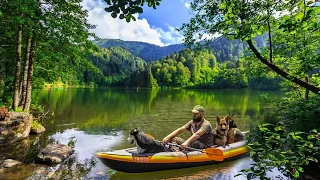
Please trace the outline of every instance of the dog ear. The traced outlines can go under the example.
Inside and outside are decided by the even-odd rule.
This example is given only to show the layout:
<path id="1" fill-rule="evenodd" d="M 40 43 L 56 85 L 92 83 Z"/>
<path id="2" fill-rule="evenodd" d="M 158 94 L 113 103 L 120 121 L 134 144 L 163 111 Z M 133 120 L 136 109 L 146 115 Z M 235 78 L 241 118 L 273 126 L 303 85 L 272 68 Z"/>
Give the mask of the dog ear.
<path id="1" fill-rule="evenodd" d="M 227 124 L 229 125 L 230 121 L 231 121 L 231 117 L 229 116 L 228 115 L 225 119 Z"/>
<path id="2" fill-rule="evenodd" d="M 219 116 L 215 117 L 217 118 L 217 122 L 220 123 L 221 118 Z"/>

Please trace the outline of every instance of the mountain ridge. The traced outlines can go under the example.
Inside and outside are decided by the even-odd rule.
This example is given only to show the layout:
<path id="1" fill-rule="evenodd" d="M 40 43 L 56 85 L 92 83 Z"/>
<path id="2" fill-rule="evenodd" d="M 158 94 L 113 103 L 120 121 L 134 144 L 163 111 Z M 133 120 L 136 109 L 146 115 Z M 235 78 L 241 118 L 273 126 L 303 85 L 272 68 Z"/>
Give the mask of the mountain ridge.
<path id="1" fill-rule="evenodd" d="M 165 46 L 160 46 L 144 42 L 134 41 L 126 41 L 118 39 L 103 39 L 97 40 L 92 42 L 101 48 L 120 47 L 143 59 L 148 63 L 162 59 L 172 54 L 177 53 L 181 51 L 186 49 L 184 44 L 176 44 Z M 236 61 L 240 59 L 244 55 L 244 51 L 248 44 L 239 40 L 230 40 L 221 36 L 210 42 L 205 46 L 213 52 L 216 57 L 218 62 L 222 62 L 230 60 L 231 61 Z M 266 36 L 257 36 L 255 39 L 258 48 L 266 45 Z"/>

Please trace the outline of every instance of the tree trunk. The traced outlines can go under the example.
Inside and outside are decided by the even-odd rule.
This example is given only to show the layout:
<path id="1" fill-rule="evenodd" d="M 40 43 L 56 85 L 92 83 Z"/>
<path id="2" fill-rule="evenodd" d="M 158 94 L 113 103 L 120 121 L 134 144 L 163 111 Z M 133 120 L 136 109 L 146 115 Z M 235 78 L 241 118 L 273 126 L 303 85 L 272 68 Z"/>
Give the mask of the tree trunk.
<path id="1" fill-rule="evenodd" d="M 4 78 L 2 68 L 3 70 L 3 61 L 1 57 L 0 58 L 0 88 L 1 90 L 4 86 Z"/>
<path id="2" fill-rule="evenodd" d="M 7 87 L 8 83 L 7 82 L 9 81 L 5 81 L 9 78 L 9 67 L 8 63 L 9 64 L 7 60 L 4 65 L 3 63 L 2 63 L 4 66 L 4 72 L 5 70 L 4 76 L 5 74 L 4 81 L 5 79 L 4 84 L 2 99 L 2 102 L 6 103 L 7 101 L 8 103 L 8 99 L 7 96 L 8 98 L 7 94 L 8 94 L 7 90 L 8 92 L 7 88 L 4 87 Z"/>
<path id="3" fill-rule="evenodd" d="M 309 91 L 307 88 L 305 91 L 305 100 L 308 101 L 309 99 Z M 307 75 L 306 79 L 305 77 L 307 83 L 308 81 L 309 83 L 309 76 Z"/>
<path id="4" fill-rule="evenodd" d="M 23 110 L 28 111 L 29 111 L 31 102 L 32 83 L 33 75 L 34 60 L 35 56 L 36 42 L 36 34 L 34 34 L 31 41 L 31 48 L 29 60 L 29 64 L 27 76 L 27 81 L 26 96 L 23 108 Z"/>
<path id="5" fill-rule="evenodd" d="M 14 74 L 14 91 L 13 98 L 12 109 L 15 111 L 18 105 L 19 101 L 19 83 L 20 69 L 21 57 L 22 35 L 22 25 L 18 25 L 17 36 L 17 45 L 16 64 L 16 68 Z"/>
<path id="6" fill-rule="evenodd" d="M 303 81 L 292 75 L 291 75 L 282 69 L 281 69 L 277 66 L 275 64 L 271 63 L 261 55 L 253 44 L 251 40 L 248 40 L 247 42 L 250 48 L 258 59 L 263 63 L 269 67 L 275 72 L 280 75 L 284 78 L 294 83 L 299 85 L 299 86 L 303 87 L 308 90 L 316 94 L 320 95 L 320 88 L 317 87 L 307 82 Z"/>
<path id="7" fill-rule="evenodd" d="M 27 44 L 25 57 L 24 62 L 24 69 L 22 79 L 20 85 L 20 98 L 19 107 L 23 107 L 25 102 L 27 89 L 27 81 L 28 73 L 29 61 L 31 45 L 31 36 L 29 36 L 27 40 Z"/>

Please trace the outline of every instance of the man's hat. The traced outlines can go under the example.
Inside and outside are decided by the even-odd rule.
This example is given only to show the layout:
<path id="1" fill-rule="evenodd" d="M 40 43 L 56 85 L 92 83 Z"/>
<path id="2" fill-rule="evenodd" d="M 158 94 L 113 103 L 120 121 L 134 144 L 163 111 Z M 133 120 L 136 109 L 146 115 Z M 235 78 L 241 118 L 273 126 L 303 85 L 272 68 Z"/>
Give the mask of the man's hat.
<path id="1" fill-rule="evenodd" d="M 200 105 L 197 105 L 190 111 L 194 113 L 204 112 L 204 108 Z"/>

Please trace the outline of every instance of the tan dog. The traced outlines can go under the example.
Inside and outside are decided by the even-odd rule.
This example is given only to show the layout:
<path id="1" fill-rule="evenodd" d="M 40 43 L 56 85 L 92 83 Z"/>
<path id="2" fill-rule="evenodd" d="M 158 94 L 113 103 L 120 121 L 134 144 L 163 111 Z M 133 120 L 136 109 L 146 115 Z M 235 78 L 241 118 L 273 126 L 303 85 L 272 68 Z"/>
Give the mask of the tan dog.
<path id="1" fill-rule="evenodd" d="M 229 130 L 227 134 L 227 144 L 229 144 L 237 142 L 244 140 L 244 136 L 240 130 L 238 129 L 236 124 L 233 119 L 233 115 L 230 115 L 231 119 L 229 123 Z"/>
<path id="2" fill-rule="evenodd" d="M 231 116 L 227 116 L 223 118 L 219 118 L 221 117 L 217 116 L 216 127 L 214 131 L 213 130 L 214 140 L 214 144 L 224 147 L 226 147 L 225 146 L 227 142 L 227 137 L 229 129 L 229 123 L 231 119 Z"/>

